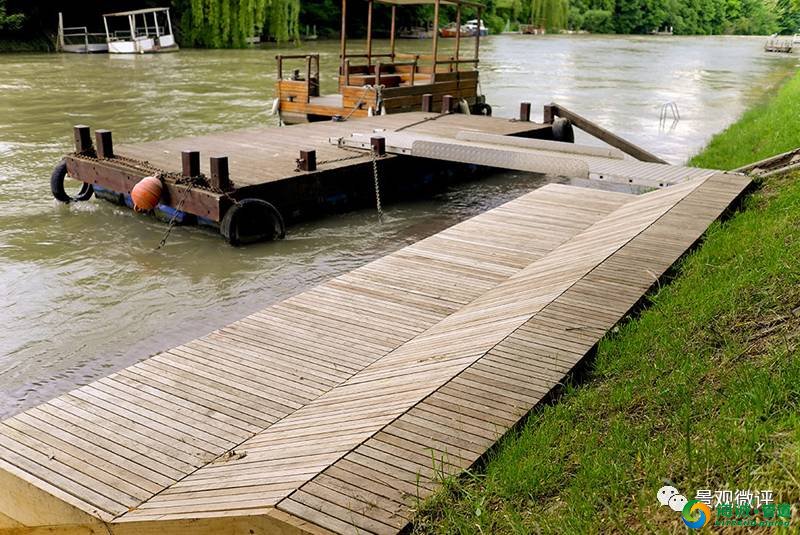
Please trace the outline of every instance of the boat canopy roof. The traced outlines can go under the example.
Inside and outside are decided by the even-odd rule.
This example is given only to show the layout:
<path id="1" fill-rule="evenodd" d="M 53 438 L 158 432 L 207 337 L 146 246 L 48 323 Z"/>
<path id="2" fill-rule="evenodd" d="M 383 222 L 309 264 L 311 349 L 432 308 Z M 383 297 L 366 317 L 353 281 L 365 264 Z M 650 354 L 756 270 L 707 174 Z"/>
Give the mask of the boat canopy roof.
<path id="1" fill-rule="evenodd" d="M 135 10 L 103 14 L 102 17 L 125 16 L 136 15 L 152 13 L 156 12 L 160 12 L 169 11 L 170 7 L 158 7 L 154 8 L 147 8 Z"/>
<path id="2" fill-rule="evenodd" d="M 378 3 L 403 6 L 404 5 L 414 5 L 435 4 L 437 0 L 374 0 Z M 448 5 L 465 5 L 473 7 L 482 8 L 486 7 L 483 4 L 469 0 L 440 0 L 439 4 Z"/>

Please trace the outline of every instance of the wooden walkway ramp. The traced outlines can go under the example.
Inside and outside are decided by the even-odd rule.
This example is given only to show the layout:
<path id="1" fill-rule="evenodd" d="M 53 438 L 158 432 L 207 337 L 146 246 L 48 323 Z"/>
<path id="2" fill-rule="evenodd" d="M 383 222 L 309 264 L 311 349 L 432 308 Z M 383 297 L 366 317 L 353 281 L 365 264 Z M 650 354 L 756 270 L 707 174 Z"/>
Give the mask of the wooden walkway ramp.
<path id="1" fill-rule="evenodd" d="M 436 489 L 435 469 L 454 474 L 469 466 L 552 389 L 749 184 L 749 179 L 736 175 L 718 174 L 638 196 L 551 184 L 182 346 L 170 350 L 0 423 L 0 533 L 25 533 L 47 525 L 52 533 L 395 533 L 408 523 L 414 503 Z"/>

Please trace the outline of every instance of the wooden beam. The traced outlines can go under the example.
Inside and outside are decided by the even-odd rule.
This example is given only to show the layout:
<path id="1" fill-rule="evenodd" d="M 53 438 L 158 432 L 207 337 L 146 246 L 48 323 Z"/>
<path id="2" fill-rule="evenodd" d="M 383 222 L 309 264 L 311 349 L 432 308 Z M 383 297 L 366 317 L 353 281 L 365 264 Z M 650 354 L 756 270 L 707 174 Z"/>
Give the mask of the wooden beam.
<path id="1" fill-rule="evenodd" d="M 610 131 L 575 113 L 555 103 L 551 103 L 550 105 L 555 115 L 570 120 L 574 126 L 610 145 L 641 161 L 656 163 L 667 164 L 668 162 L 638 146 L 618 136 Z"/>
<path id="2" fill-rule="evenodd" d="M 96 139 L 97 153 L 97 158 L 106 159 L 114 158 L 112 136 L 112 132 L 109 130 L 96 130 L 95 135 Z"/>
<path id="3" fill-rule="evenodd" d="M 210 157 L 210 168 L 211 174 L 210 181 L 212 188 L 218 189 L 225 192 L 231 188 L 231 184 L 230 180 L 228 158 L 224 156 L 219 157 Z"/>
<path id="4" fill-rule="evenodd" d="M 152 171 L 135 168 L 118 160 L 105 160 L 100 162 L 75 156 L 67 156 L 66 161 L 69 176 L 81 181 L 100 186 L 106 189 L 122 194 L 129 195 L 133 187 L 143 178 L 152 174 Z M 220 221 L 222 215 L 230 203 L 222 194 L 198 188 L 192 188 L 186 195 L 181 210 L 188 213 L 216 222 Z M 184 194 L 185 188 L 168 179 L 164 181 L 165 194 L 161 203 L 176 209 L 179 201 Z"/>
<path id="5" fill-rule="evenodd" d="M 185 177 L 196 177 L 200 175 L 200 151 L 182 151 L 182 175 Z"/>
<path id="6" fill-rule="evenodd" d="M 554 109 L 552 105 L 544 105 L 543 110 L 543 123 L 548 124 L 553 124 L 555 116 Z"/>
<path id="7" fill-rule="evenodd" d="M 73 127 L 75 152 L 83 154 L 91 151 L 93 147 L 91 137 L 90 127 L 85 125 L 77 125 Z"/>
<path id="8" fill-rule="evenodd" d="M 519 120 L 525 122 L 529 122 L 530 120 L 531 106 L 531 102 L 522 102 L 520 105 L 520 113 Z"/>

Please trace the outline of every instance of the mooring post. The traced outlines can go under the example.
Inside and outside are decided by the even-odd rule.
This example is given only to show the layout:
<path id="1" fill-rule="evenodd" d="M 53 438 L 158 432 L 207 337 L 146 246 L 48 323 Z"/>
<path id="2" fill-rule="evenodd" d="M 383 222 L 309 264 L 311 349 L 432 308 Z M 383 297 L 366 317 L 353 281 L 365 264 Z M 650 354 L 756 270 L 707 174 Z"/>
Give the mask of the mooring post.
<path id="1" fill-rule="evenodd" d="M 222 191 L 227 191 L 231 185 L 229 175 L 228 157 L 223 156 L 221 157 L 211 157 L 210 160 L 211 184 L 212 188 L 218 189 Z"/>
<path id="2" fill-rule="evenodd" d="M 530 122 L 531 108 L 531 102 L 521 102 L 520 107 L 520 113 L 519 120 L 523 122 Z"/>
<path id="3" fill-rule="evenodd" d="M 433 111 L 433 94 L 422 94 L 422 112 L 426 112 L 429 113 Z"/>
<path id="4" fill-rule="evenodd" d="M 555 107 L 551 104 L 546 104 L 548 105 L 544 105 L 543 112 L 543 123 L 548 124 L 552 124 L 554 121 L 556 113 Z"/>
<path id="5" fill-rule="evenodd" d="M 442 113 L 451 113 L 453 109 L 454 99 L 453 95 L 444 95 L 442 103 Z"/>
<path id="6" fill-rule="evenodd" d="M 200 174 L 200 151 L 186 151 L 182 151 L 182 176 L 187 177 L 198 177 Z"/>
<path id="7" fill-rule="evenodd" d="M 386 142 L 385 137 L 381 136 L 374 136 L 376 137 L 371 137 L 370 141 L 372 149 L 376 156 L 382 156 L 386 154 Z"/>
<path id="8" fill-rule="evenodd" d="M 80 153 L 85 153 L 91 151 L 92 147 L 92 143 L 90 131 L 90 127 L 85 125 L 77 125 L 73 127 L 75 152 Z"/>
<path id="9" fill-rule="evenodd" d="M 302 171 L 310 172 L 311 171 L 315 171 L 317 168 L 316 155 L 316 150 L 300 150 L 300 157 L 298 160 L 298 168 Z"/>
<path id="10" fill-rule="evenodd" d="M 112 132 L 109 130 L 96 130 L 95 134 L 97 149 L 97 157 L 103 159 L 109 158 L 114 158 L 112 138 Z"/>

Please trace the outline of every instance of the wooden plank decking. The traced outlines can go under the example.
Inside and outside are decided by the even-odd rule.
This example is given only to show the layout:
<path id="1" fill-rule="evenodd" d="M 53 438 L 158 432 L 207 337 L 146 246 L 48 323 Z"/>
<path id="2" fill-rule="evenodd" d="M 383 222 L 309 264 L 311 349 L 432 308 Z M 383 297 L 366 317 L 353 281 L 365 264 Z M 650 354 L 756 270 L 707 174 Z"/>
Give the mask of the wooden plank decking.
<path id="1" fill-rule="evenodd" d="M 718 174 L 638 196 L 557 185 L 546 186 L 187 344 L 168 351 L 0 423 L 0 529 L 56 525 L 62 532 L 112 533 L 395 533 L 408 522 L 412 503 L 436 489 L 432 457 L 450 474 L 469 466 L 558 383 L 749 184 L 743 176 Z"/>
<path id="2" fill-rule="evenodd" d="M 442 115 L 420 112 L 405 113 L 355 119 L 343 122 L 321 122 L 288 126 L 284 128 L 260 127 L 206 135 L 134 144 L 121 144 L 115 149 L 118 154 L 131 158 L 148 161 L 154 166 L 171 171 L 180 171 L 180 155 L 183 150 L 198 150 L 204 155 L 224 155 L 229 157 L 231 177 L 238 188 L 289 179 L 297 175 L 296 162 L 299 149 L 316 149 L 318 162 L 330 162 L 318 166 L 326 171 L 370 161 L 369 154 L 364 154 L 360 159 L 338 160 L 355 154 L 328 143 L 330 137 L 341 137 L 355 132 L 367 134 L 378 128 L 391 131 L 401 128 L 408 131 L 453 138 L 458 131 L 475 131 L 503 135 L 521 135 L 541 130 L 549 130 L 551 126 L 502 118 L 469 116 L 460 114 Z M 204 156 L 201 160 L 201 170 L 206 176 L 210 173 L 208 158 Z"/>

